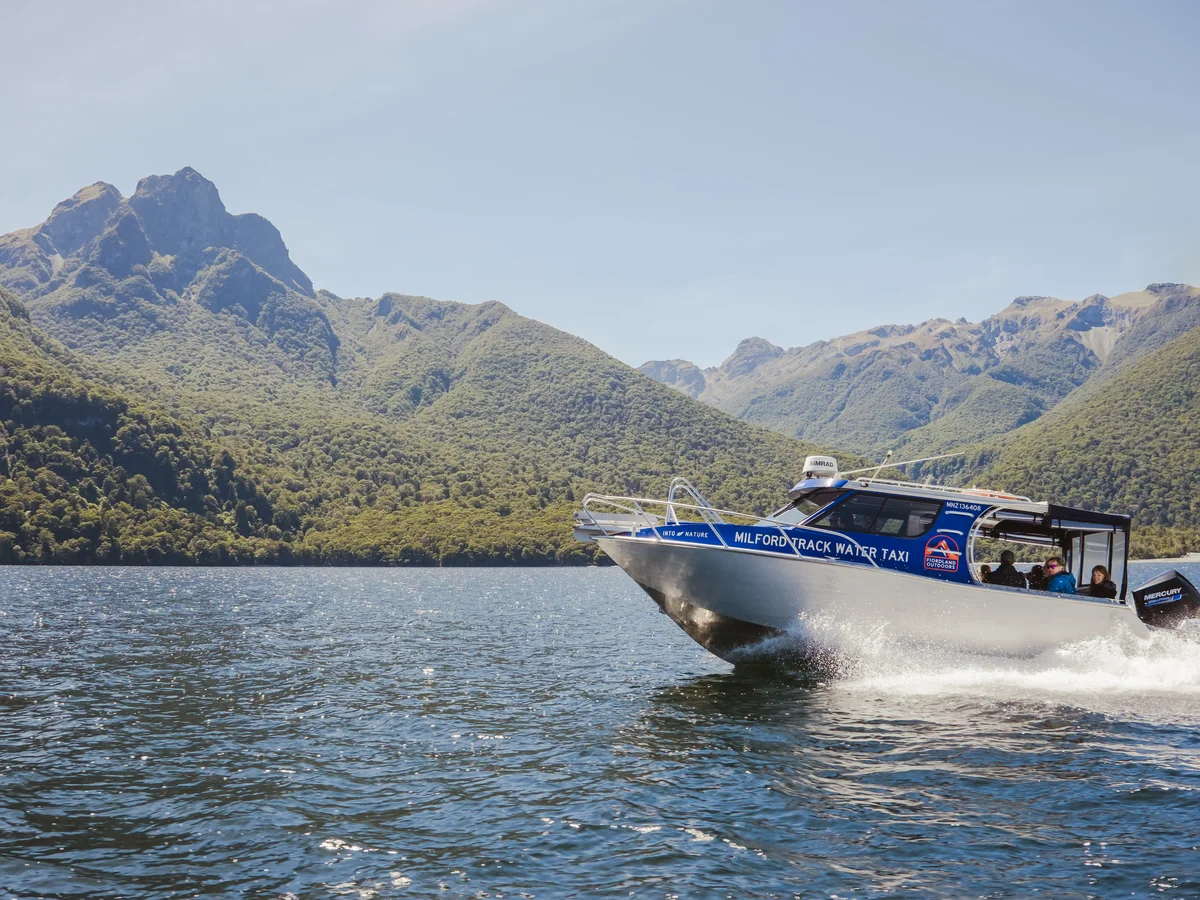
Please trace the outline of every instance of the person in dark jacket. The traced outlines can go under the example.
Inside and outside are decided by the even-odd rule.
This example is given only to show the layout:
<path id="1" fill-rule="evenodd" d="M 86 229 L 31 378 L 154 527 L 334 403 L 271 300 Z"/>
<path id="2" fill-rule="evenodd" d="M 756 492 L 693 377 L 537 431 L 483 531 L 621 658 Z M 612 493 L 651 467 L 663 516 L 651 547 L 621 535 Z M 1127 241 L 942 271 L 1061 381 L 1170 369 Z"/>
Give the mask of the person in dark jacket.
<path id="1" fill-rule="evenodd" d="M 1047 581 L 1046 591 L 1068 594 L 1073 594 L 1077 593 L 1076 582 L 1073 574 L 1065 570 L 1062 559 L 1058 557 L 1050 557 L 1043 568 L 1048 581 Z"/>
<path id="2" fill-rule="evenodd" d="M 1115 599 L 1117 595 L 1117 587 L 1110 577 L 1108 569 L 1102 565 L 1096 565 L 1091 572 L 1090 595 L 1094 597 L 1100 597 L 1110 599 Z"/>
<path id="3" fill-rule="evenodd" d="M 1043 591 L 1046 590 L 1046 577 L 1042 565 L 1034 565 L 1031 570 L 1028 576 L 1028 584 L 1031 589 Z"/>
<path id="4" fill-rule="evenodd" d="M 1027 587 L 1026 576 L 1015 568 L 1015 553 L 1010 550 L 1004 550 L 1001 555 L 999 567 L 992 573 L 989 580 L 991 584 L 1010 587 L 1021 588 Z"/>

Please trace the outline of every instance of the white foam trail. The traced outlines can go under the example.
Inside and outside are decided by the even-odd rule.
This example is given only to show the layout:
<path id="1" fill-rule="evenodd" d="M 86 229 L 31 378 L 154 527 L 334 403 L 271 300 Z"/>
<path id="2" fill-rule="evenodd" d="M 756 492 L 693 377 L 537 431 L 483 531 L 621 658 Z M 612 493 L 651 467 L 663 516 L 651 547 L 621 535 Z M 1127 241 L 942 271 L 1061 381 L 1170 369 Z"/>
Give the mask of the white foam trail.
<path id="1" fill-rule="evenodd" d="M 892 695 L 965 694 L 988 697 L 1057 700 L 1087 707 L 1123 706 L 1139 697 L 1153 697 L 1169 702 L 1172 698 L 1191 701 L 1200 695 L 1200 642 L 1169 633 L 1137 635 L 1129 631 L 1069 644 L 1030 660 L 952 656 L 940 653 L 907 653 L 893 645 L 888 655 L 859 660 L 852 675 L 840 685 L 854 692 L 869 691 Z"/>
<path id="2" fill-rule="evenodd" d="M 1018 698 L 1065 702 L 1083 707 L 1137 709 L 1137 697 L 1154 697 L 1157 713 L 1171 706 L 1195 719 L 1200 713 L 1191 713 L 1195 698 L 1200 696 L 1200 629 L 1144 633 L 1121 629 L 1103 637 L 1067 644 L 1029 660 L 956 653 L 945 648 L 912 646 L 891 636 L 886 628 L 874 628 L 822 618 L 809 618 L 798 623 L 794 631 L 758 649 L 777 653 L 790 642 L 798 647 L 828 644 L 855 648 L 852 657 L 840 656 L 820 667 L 837 678 L 837 688 L 857 693 L 868 692 L 894 696 L 969 695 L 1001 699 Z M 1172 697 L 1187 703 L 1171 703 Z"/>

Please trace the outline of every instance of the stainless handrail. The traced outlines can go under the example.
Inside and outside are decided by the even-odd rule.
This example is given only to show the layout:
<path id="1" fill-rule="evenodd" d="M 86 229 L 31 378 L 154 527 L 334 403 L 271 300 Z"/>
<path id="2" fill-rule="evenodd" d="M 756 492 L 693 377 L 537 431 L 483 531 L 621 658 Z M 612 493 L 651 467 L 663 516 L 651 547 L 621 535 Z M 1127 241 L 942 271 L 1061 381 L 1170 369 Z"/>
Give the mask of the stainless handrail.
<path id="1" fill-rule="evenodd" d="M 939 493 L 959 495 L 973 498 L 981 502 L 1006 503 L 1025 503 L 1039 505 L 1045 505 L 1040 501 L 1034 501 L 1026 496 L 980 488 L 971 488 L 930 484 L 901 480 L 858 477 L 846 480 L 856 481 L 863 487 L 879 485 L 893 487 L 900 487 Z"/>
<path id="2" fill-rule="evenodd" d="M 695 501 L 697 505 L 705 509 L 712 510 L 711 504 L 699 492 L 689 480 L 682 476 L 675 476 L 672 480 L 669 487 L 667 501 L 668 516 L 672 516 L 674 508 L 676 491 L 681 489 Z M 723 523 L 723 520 L 715 510 L 717 521 Z"/>
<path id="3" fill-rule="evenodd" d="M 787 525 L 791 524 L 763 516 L 716 508 L 711 506 L 651 498 L 589 493 L 584 498 L 582 502 L 583 509 L 594 519 L 594 514 L 590 507 L 594 503 L 604 503 L 624 511 L 662 519 L 661 524 L 684 524 L 673 514 L 674 522 L 669 521 L 666 517 L 647 512 L 641 508 L 641 504 L 663 506 L 671 505 L 676 510 L 694 510 L 706 524 L 734 524 L 725 521 L 724 517 L 728 516 L 775 525 Z"/>
<path id="4" fill-rule="evenodd" d="M 696 511 L 704 524 L 708 525 L 723 547 L 731 549 L 715 525 L 739 523 L 725 521 L 724 515 L 747 520 L 746 527 L 755 526 L 774 527 L 792 547 L 798 556 L 802 555 L 793 536 L 786 533 L 785 528 L 803 528 L 827 535 L 834 535 L 854 545 L 861 556 L 878 569 L 878 564 L 855 538 L 842 532 L 819 529 L 809 529 L 801 524 L 780 521 L 772 516 L 762 516 L 715 508 L 707 505 L 681 503 L 670 500 L 589 493 L 583 498 L 582 507 L 592 525 L 608 537 L 632 531 L 629 523 L 604 523 L 603 514 L 590 508 L 593 503 L 607 505 L 615 509 L 643 517 L 647 521 L 641 527 L 650 527 L 656 541 L 664 540 L 657 529 L 670 524 L 688 524 L 679 520 L 676 510 L 683 509 Z M 660 516 L 643 509 L 641 505 L 669 507 L 669 515 Z"/>

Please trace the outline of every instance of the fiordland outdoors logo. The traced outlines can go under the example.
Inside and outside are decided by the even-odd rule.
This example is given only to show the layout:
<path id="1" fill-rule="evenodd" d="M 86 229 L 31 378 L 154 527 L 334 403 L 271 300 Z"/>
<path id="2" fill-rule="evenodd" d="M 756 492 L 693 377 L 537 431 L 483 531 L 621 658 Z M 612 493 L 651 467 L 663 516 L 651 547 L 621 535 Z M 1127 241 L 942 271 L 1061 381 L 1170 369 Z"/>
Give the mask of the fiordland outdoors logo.
<path id="1" fill-rule="evenodd" d="M 955 540 L 945 535 L 936 534 L 927 541 L 924 552 L 924 565 L 926 569 L 940 572 L 953 573 L 958 571 L 961 553 Z"/>

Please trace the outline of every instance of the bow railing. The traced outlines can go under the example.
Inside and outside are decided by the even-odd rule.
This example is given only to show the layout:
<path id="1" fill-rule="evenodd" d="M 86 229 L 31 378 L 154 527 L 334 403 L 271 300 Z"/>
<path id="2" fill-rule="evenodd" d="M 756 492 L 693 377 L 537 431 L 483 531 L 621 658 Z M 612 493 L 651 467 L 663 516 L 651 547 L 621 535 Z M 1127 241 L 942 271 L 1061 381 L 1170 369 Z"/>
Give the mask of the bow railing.
<path id="1" fill-rule="evenodd" d="M 712 526 L 728 524 L 759 525 L 782 527 L 795 524 L 769 517 L 716 508 L 711 505 L 687 479 L 677 476 L 670 483 L 667 499 L 590 493 L 583 498 L 581 510 L 575 514 L 575 535 L 579 540 L 590 541 L 599 536 L 626 536 L 643 529 L 691 523 L 702 523 Z M 651 532 L 650 539 L 661 540 L 656 532 Z M 713 533 L 721 537 L 714 526 Z"/>

